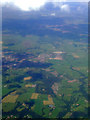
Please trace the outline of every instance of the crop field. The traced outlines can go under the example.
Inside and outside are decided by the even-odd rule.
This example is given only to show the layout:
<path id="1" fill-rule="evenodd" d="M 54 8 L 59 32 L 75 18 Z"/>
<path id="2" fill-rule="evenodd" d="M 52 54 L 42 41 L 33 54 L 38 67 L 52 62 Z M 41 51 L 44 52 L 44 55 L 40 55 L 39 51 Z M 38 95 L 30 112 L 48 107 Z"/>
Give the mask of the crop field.
<path id="1" fill-rule="evenodd" d="M 31 84 L 27 84 L 24 86 L 28 88 L 29 87 L 34 88 L 32 87 L 36 87 L 36 85 Z"/>
<path id="2" fill-rule="evenodd" d="M 17 93 L 15 92 L 17 91 L 13 92 L 5 97 L 3 98 L 2 102 L 5 103 L 15 103 L 19 95 L 14 94 Z"/>
<path id="3" fill-rule="evenodd" d="M 46 105 L 53 105 L 54 103 L 52 98 L 49 94 L 48 96 L 48 101 L 45 101 L 44 99 L 43 104 Z"/>
<path id="4" fill-rule="evenodd" d="M 32 93 L 31 99 L 37 99 L 39 94 L 37 93 Z"/>
<path id="5" fill-rule="evenodd" d="M 28 80 L 32 79 L 31 75 L 30 77 L 26 77 L 25 76 L 24 81 L 28 81 Z"/>

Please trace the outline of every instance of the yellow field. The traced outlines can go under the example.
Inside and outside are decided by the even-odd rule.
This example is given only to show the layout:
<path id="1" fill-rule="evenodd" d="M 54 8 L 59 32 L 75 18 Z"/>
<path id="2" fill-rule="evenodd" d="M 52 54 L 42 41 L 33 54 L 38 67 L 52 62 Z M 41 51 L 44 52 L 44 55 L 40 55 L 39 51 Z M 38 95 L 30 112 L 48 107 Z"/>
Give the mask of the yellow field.
<path id="1" fill-rule="evenodd" d="M 26 87 L 32 87 L 32 84 L 28 84 L 26 85 L 24 86 Z"/>
<path id="2" fill-rule="evenodd" d="M 36 87 L 36 85 L 28 84 L 24 86 L 28 88 L 29 87 Z"/>
<path id="3" fill-rule="evenodd" d="M 5 97 L 3 98 L 2 102 L 5 103 L 15 103 L 17 98 L 18 98 L 19 95 L 15 95 L 16 91 L 13 92 Z"/>
<path id="4" fill-rule="evenodd" d="M 31 75 L 30 77 L 26 77 L 25 76 L 24 81 L 32 79 Z"/>
<path id="5" fill-rule="evenodd" d="M 74 53 L 72 53 L 72 56 L 75 58 L 79 58 L 79 56 Z"/>
<path id="6" fill-rule="evenodd" d="M 49 105 L 52 104 L 53 106 L 54 103 L 52 98 L 49 94 L 48 97 L 48 101 L 43 101 L 44 106 L 45 105 Z"/>
<path id="7" fill-rule="evenodd" d="M 39 94 L 37 93 L 32 93 L 31 99 L 37 99 L 37 98 Z"/>

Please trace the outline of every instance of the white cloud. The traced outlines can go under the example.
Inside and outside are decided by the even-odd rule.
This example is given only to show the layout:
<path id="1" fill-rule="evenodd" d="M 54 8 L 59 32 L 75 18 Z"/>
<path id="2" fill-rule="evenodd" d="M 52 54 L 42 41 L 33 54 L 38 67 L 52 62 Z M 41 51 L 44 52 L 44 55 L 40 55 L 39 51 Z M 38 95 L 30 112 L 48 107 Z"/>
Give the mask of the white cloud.
<path id="1" fill-rule="evenodd" d="M 89 2 L 90 0 L 46 0 L 49 2 Z"/>
<path id="2" fill-rule="evenodd" d="M 37 9 L 41 7 L 40 6 L 44 5 L 46 1 L 47 0 L 23 0 L 25 1 L 19 0 L 2 0 L 1 2 L 2 4 L 11 3 L 11 2 L 15 4 L 13 5 L 15 5 L 22 9 L 23 10 L 29 10 L 29 8 Z"/>
<path id="3" fill-rule="evenodd" d="M 63 11 L 70 12 L 70 10 L 69 5 L 65 4 L 61 6 L 61 10 Z"/>
<path id="4" fill-rule="evenodd" d="M 68 2 L 87 2 L 90 0 L 23 0 L 25 1 L 21 0 L 1 0 L 2 5 L 3 4 L 7 3 L 11 3 L 11 2 L 15 4 L 17 6 L 23 10 L 29 10 L 29 8 L 38 9 L 47 2 L 54 2 L 58 3 L 61 2 L 59 3 Z M 69 12 L 69 7 L 66 5 L 64 5 L 60 8 L 63 10 L 68 10 Z M 60 3 L 59 6 L 61 6 Z"/>

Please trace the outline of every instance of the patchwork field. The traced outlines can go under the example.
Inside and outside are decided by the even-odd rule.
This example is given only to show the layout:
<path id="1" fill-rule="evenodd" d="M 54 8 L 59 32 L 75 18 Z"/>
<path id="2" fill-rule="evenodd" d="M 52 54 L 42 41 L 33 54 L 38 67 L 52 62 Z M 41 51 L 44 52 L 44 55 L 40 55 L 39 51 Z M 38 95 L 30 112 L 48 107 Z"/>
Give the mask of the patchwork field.
<path id="1" fill-rule="evenodd" d="M 54 103 L 52 98 L 49 94 L 48 96 L 48 101 L 45 101 L 44 99 L 43 104 L 46 105 L 53 105 Z"/>
<path id="2" fill-rule="evenodd" d="M 37 99 L 39 94 L 37 93 L 32 93 L 31 99 Z"/>
<path id="3" fill-rule="evenodd" d="M 24 86 L 28 88 L 29 87 L 34 88 L 32 87 L 36 87 L 37 86 L 32 84 L 28 84 Z"/>
<path id="4" fill-rule="evenodd" d="M 14 92 L 13 92 L 2 99 L 2 102 L 5 103 L 15 103 L 19 95 L 16 95 L 16 91 Z"/>
<path id="5" fill-rule="evenodd" d="M 88 115 L 88 58 L 88 44 L 86 36 L 79 36 L 84 33 L 86 28 L 86 24 L 63 24 L 62 21 L 57 18 L 54 19 L 55 16 L 51 16 L 47 19 L 48 16 L 44 16 L 44 19 L 42 16 L 38 22 L 36 17 L 32 19 L 31 18 L 27 21 L 25 20 L 19 23 L 17 20 L 18 25 L 22 25 L 21 27 L 25 26 L 24 32 L 22 32 L 22 28 L 19 33 L 20 26 L 16 26 L 14 30 L 7 31 L 3 31 L 3 42 L 2 46 L 3 56 L 3 68 L 2 73 L 3 71 L 2 89 L 3 87 L 2 94 L 3 99 L 2 101 L 3 105 L 2 109 L 3 113 L 3 118 L 7 120 L 7 117 L 14 117 L 22 119 L 33 118 L 35 119 L 40 118 L 50 119 L 54 118 L 59 119 L 66 118 L 86 118 Z M 35 26 L 33 27 L 32 21 L 35 21 Z M 6 24 L 9 22 L 7 21 L 4 23 Z M 9 26 L 11 28 L 13 24 Z M 69 30 L 69 33 L 65 32 Z M 16 28 L 16 33 L 14 32 Z M 27 26 L 28 28 L 28 33 L 27 30 Z M 60 30 L 61 28 L 61 31 L 57 31 Z M 35 30 L 38 29 L 38 31 Z"/>

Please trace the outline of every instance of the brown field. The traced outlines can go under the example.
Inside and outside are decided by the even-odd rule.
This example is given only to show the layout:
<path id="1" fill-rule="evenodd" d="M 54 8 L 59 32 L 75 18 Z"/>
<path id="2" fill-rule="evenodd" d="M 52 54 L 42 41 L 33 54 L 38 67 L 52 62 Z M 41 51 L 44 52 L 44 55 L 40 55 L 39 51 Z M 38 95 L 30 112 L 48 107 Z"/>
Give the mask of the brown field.
<path id="1" fill-rule="evenodd" d="M 49 94 L 48 97 L 48 101 L 43 101 L 44 106 L 45 105 L 49 105 L 52 104 L 53 106 L 54 103 L 52 98 Z"/>
<path id="2" fill-rule="evenodd" d="M 16 95 L 16 91 L 13 92 L 5 97 L 3 98 L 2 102 L 5 103 L 15 103 L 17 98 L 18 98 L 19 95 Z"/>
<path id="3" fill-rule="evenodd" d="M 31 75 L 30 77 L 25 77 L 24 80 L 25 81 L 32 79 Z"/>
<path id="4" fill-rule="evenodd" d="M 31 99 L 37 99 L 37 98 L 39 94 L 37 93 L 32 93 Z"/>

